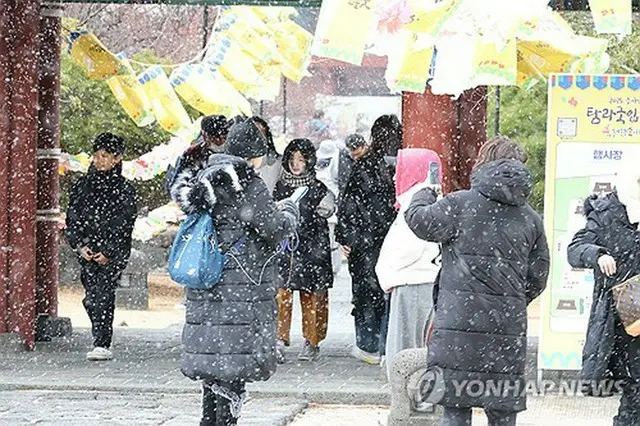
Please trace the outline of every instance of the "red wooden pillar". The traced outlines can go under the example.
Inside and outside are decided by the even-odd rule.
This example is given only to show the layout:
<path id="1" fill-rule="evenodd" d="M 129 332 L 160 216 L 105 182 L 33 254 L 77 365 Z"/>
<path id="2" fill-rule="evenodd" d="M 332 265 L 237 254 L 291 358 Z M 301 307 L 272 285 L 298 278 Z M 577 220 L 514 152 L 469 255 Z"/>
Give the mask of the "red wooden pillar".
<path id="1" fill-rule="evenodd" d="M 60 151 L 59 147 L 60 51 L 60 38 L 62 7 L 60 3 L 46 2 L 41 6 L 40 21 L 38 76 L 39 99 L 37 145 L 37 203 L 36 234 L 37 238 L 36 265 L 36 305 L 37 315 L 57 316 L 57 295 L 59 276 L 59 207 L 58 194 L 59 190 L 58 173 Z"/>
<path id="2" fill-rule="evenodd" d="M 1 71 L 5 83 L 0 89 L 5 117 L 0 125 L 1 152 L 3 165 L 1 172 L 6 191 L 1 196 L 0 231 L 3 235 L 2 240 L 4 286 L 3 303 L 5 310 L 4 331 L 18 334 L 22 336 L 28 349 L 34 349 L 35 301 L 35 256 L 36 180 L 35 167 L 37 115 L 37 36 L 39 29 L 39 0 L 2 0 L 0 18 L 0 55 L 3 67 Z"/>
<path id="3" fill-rule="evenodd" d="M 0 333 L 9 333 L 8 322 L 7 302 L 8 290 L 8 252 L 9 248 L 8 231 L 8 216 L 9 200 L 8 193 L 9 183 L 8 179 L 10 167 L 9 148 L 11 137 L 10 119 L 11 95 L 10 74 L 12 67 L 10 53 L 11 9 L 8 2 L 0 0 Z"/>
<path id="4" fill-rule="evenodd" d="M 444 180 L 443 185 L 443 191 L 447 193 L 469 187 L 471 170 L 479 148 L 486 140 L 486 88 L 482 87 L 465 92 L 458 100 L 453 100 L 447 96 L 433 95 L 428 87 L 424 94 L 403 93 L 402 110 L 404 137 L 403 146 L 426 148 L 436 151 L 442 159 Z"/>

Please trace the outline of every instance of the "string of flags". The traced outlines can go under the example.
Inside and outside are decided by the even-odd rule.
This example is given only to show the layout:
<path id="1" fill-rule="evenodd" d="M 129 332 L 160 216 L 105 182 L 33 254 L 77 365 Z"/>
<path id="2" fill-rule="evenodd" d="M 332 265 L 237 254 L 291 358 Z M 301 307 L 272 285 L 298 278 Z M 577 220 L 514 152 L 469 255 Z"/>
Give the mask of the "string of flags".
<path id="1" fill-rule="evenodd" d="M 424 92 L 428 83 L 434 94 L 460 95 L 465 90 L 482 85 L 517 85 L 525 87 L 545 79 L 551 73 L 605 73 L 610 66 L 606 40 L 576 35 L 569 24 L 559 14 L 549 9 L 547 0 L 347 0 L 324 0 L 311 49 L 313 55 L 335 59 L 361 66 L 365 53 L 374 45 L 376 53 L 386 55 L 388 62 L 385 78 L 392 92 Z M 589 0 L 597 30 L 601 33 L 629 34 L 631 30 L 631 0 Z"/>
<path id="2" fill-rule="evenodd" d="M 307 72 L 313 35 L 292 20 L 296 12 L 292 7 L 259 7 L 237 6 L 218 8 L 218 16 L 202 60 L 188 62 L 174 67 L 163 65 L 153 65 L 136 74 L 129 59 L 122 53 L 117 55 L 109 51 L 94 34 L 84 28 L 68 28 L 63 32 L 68 42 L 68 52 L 84 70 L 89 78 L 105 81 L 122 107 L 135 123 L 140 127 L 156 122 L 164 129 L 174 135 L 179 135 L 190 128 L 191 120 L 184 107 L 183 101 L 205 115 L 222 114 L 229 116 L 240 114 L 251 115 L 251 108 L 247 99 L 274 101 L 278 94 L 282 76 L 298 83 Z M 165 73 L 168 68 L 174 68 L 170 74 Z"/>

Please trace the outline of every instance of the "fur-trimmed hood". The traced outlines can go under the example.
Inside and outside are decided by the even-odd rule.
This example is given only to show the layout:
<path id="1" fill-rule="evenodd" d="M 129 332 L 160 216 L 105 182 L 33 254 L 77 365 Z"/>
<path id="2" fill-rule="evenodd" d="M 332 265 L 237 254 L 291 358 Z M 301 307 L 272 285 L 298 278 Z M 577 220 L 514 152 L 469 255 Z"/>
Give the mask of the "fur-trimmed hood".
<path id="1" fill-rule="evenodd" d="M 215 154 L 210 156 L 204 169 L 190 168 L 183 171 L 178 175 L 171 189 L 171 197 L 186 214 L 191 214 L 203 211 L 211 211 L 219 200 L 230 197 L 236 197 L 242 194 L 246 187 L 247 183 L 253 176 L 257 176 L 255 170 L 244 160 L 238 157 L 222 154 Z"/>

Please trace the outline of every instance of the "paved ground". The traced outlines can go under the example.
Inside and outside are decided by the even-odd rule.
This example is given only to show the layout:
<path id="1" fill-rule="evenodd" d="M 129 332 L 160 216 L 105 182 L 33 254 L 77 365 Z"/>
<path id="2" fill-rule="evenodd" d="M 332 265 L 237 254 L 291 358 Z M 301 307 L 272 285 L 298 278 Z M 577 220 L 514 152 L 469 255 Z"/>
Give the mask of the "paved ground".
<path id="1" fill-rule="evenodd" d="M 91 341 L 88 329 L 76 328 L 73 337 L 39 345 L 33 353 L 4 351 L 0 342 L 0 426 L 29 424 L 48 425 L 193 425 L 197 424 L 200 407 L 199 385 L 183 377 L 177 369 L 180 353 L 180 323 L 152 330 L 118 326 L 115 337 L 115 360 L 107 363 L 90 363 L 83 359 Z M 251 399 L 244 408 L 240 426 L 268 425 L 323 426 L 385 425 L 388 412 L 389 388 L 381 369 L 358 362 L 348 356 L 354 335 L 351 317 L 349 281 L 344 272 L 331 294 L 331 316 L 328 340 L 322 345 L 322 357 L 312 365 L 295 361 L 302 340 L 297 309 L 292 334 L 294 344 L 288 351 L 289 362 L 281 367 L 271 381 L 249 385 Z M 563 398 L 548 396 L 544 398 L 530 398 L 529 411 L 520 416 L 519 425 L 536 425 L 591 426 L 609 424 L 618 402 L 614 399 Z M 481 412 L 476 415 L 478 425 L 487 424 Z"/>

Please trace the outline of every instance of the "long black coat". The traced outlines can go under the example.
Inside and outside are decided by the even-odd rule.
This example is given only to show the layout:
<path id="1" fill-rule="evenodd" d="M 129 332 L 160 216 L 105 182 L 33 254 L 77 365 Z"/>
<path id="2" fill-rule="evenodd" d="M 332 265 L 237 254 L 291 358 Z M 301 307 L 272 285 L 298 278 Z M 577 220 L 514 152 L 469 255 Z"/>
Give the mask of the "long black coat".
<path id="1" fill-rule="evenodd" d="M 582 379 L 590 381 L 599 381 L 609 379 L 624 379 L 631 377 L 640 381 L 640 338 L 633 338 L 627 335 L 615 311 L 611 288 L 640 273 L 640 233 L 637 229 L 637 224 L 631 224 L 624 206 L 619 200 L 616 194 L 610 194 L 602 198 L 592 196 L 586 200 L 584 205 L 587 218 L 586 226 L 576 234 L 568 248 L 568 260 L 571 266 L 578 268 L 593 269 L 595 278 L 593 299 L 586 340 L 583 350 Z M 600 270 L 597 263 L 598 258 L 604 254 L 610 254 L 617 262 L 617 274 L 608 279 Z"/>
<path id="2" fill-rule="evenodd" d="M 116 271 L 121 271 L 125 269 L 131 252 L 131 237 L 137 214 L 137 197 L 135 189 L 122 175 L 122 167 L 121 163 L 109 172 L 98 172 L 92 164 L 87 174 L 79 178 L 71 188 L 66 216 L 66 233 L 68 241 L 71 247 L 76 250 L 86 246 L 95 253 L 101 252 L 110 260 L 106 267 Z M 88 262 L 80 257 L 81 265 Z"/>
<path id="3" fill-rule="evenodd" d="M 297 230 L 299 242 L 297 249 L 293 253 L 285 252 L 279 259 L 280 287 L 292 290 L 300 290 L 308 292 L 323 291 L 333 286 L 333 274 L 329 233 L 328 221 L 318 213 L 317 208 L 328 192 L 327 187 L 314 177 L 313 183 L 309 185 L 309 191 L 299 203 L 300 219 Z M 290 197 L 297 188 L 289 185 L 282 178 L 277 182 L 274 192 L 274 199 L 278 201 Z M 313 146 L 310 142 L 308 146 L 302 146 L 312 151 L 302 150 L 303 155 L 307 161 L 307 170 L 314 170 L 315 157 Z M 288 160 L 297 147 L 290 144 L 285 151 L 283 157 L 283 167 L 288 170 Z"/>
<path id="4" fill-rule="evenodd" d="M 235 258 L 228 257 L 220 281 L 210 290 L 186 290 L 186 318 L 182 337 L 183 351 L 181 370 L 188 378 L 222 382 L 267 380 L 276 370 L 276 280 L 274 254 L 279 243 L 294 231 L 295 223 L 288 214 L 278 210 L 264 182 L 247 162 L 241 158 L 220 154 L 210 156 L 207 168 L 196 176 L 196 169 L 190 168 L 179 175 L 172 189 L 172 197 L 186 213 L 207 212 L 212 216 L 222 251 L 226 252 L 245 236 L 247 241 L 239 247 Z"/>
<path id="5" fill-rule="evenodd" d="M 435 194 L 429 190 L 419 191 L 404 215 L 408 225 L 420 239 L 442 243 L 442 263 L 434 329 L 429 347 L 428 366 L 443 374 L 445 388 L 442 400 L 436 402 L 446 406 L 479 407 L 508 411 L 521 411 L 526 409 L 525 382 L 524 376 L 527 344 L 527 305 L 545 289 L 549 266 L 549 254 L 541 217 L 526 203 L 531 187 L 530 173 L 522 163 L 510 160 L 490 162 L 476 170 L 472 176 L 472 190 L 456 192 L 436 202 Z M 510 389 L 520 389 L 502 394 L 497 392 L 477 396 L 477 387 L 467 392 L 456 392 L 456 385 L 473 380 L 497 384 L 509 382 Z"/>
<path id="6" fill-rule="evenodd" d="M 380 248 L 388 231 L 396 216 L 394 205 L 395 201 L 395 189 L 393 179 L 382 157 L 370 151 L 361 159 L 353 163 L 350 175 L 345 188 L 340 198 L 337 215 L 338 221 L 335 231 L 336 241 L 342 245 L 346 245 L 361 251 L 366 251 L 372 248 Z M 376 259 L 372 259 L 371 271 L 375 270 Z"/>

